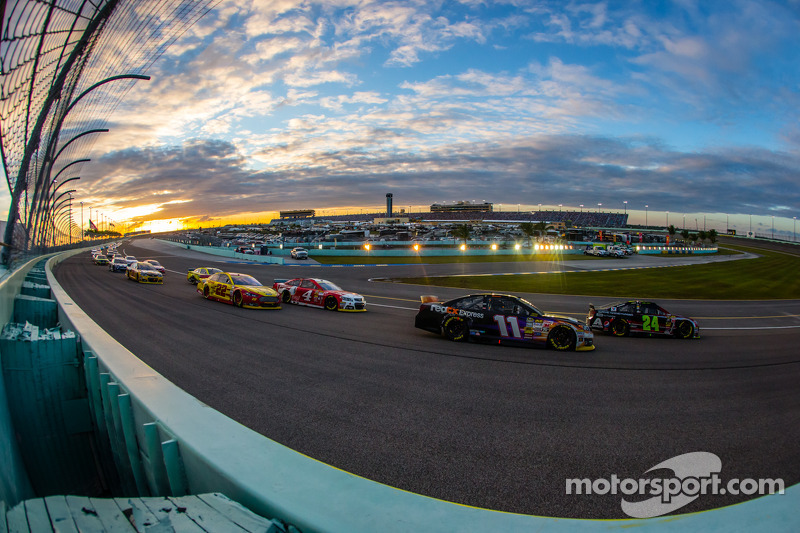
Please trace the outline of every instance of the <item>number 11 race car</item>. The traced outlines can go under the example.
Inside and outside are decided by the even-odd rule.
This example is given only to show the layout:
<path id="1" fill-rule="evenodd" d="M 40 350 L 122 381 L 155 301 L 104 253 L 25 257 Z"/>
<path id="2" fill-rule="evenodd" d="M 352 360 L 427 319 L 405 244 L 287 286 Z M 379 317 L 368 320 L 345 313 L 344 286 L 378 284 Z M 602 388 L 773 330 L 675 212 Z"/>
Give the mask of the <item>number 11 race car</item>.
<path id="1" fill-rule="evenodd" d="M 544 314 L 527 301 L 512 295 L 492 294 L 474 294 L 443 302 L 423 302 L 415 319 L 415 327 L 442 334 L 451 341 L 484 340 L 505 344 L 534 345 L 547 346 L 560 351 L 572 350 L 581 351 L 590 351 L 595 349 L 593 342 L 593 334 L 590 328 L 572 318 Z"/>
<path id="2" fill-rule="evenodd" d="M 599 330 L 608 332 L 620 337 L 635 333 L 640 334 L 671 336 L 684 339 L 699 338 L 700 330 L 698 323 L 693 319 L 673 314 L 652 302 L 633 300 L 615 303 L 597 309 L 591 304 L 586 321 L 588 327 Z"/>

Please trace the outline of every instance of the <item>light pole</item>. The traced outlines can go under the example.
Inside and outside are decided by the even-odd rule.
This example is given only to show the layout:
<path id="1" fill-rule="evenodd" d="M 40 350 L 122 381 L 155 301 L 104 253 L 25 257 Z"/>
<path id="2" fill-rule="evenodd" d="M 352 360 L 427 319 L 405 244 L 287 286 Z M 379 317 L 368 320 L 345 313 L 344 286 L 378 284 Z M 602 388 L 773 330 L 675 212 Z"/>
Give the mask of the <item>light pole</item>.
<path id="1" fill-rule="evenodd" d="M 668 229 L 669 225 L 669 211 L 666 211 L 666 226 Z"/>
<path id="2" fill-rule="evenodd" d="M 624 207 L 624 214 L 627 215 L 627 205 L 628 201 L 623 201 Z"/>
<path id="3" fill-rule="evenodd" d="M 774 241 L 774 216 L 775 215 L 771 216 L 772 222 L 772 231 L 771 233 L 772 237 L 771 237 Z"/>
<path id="4" fill-rule="evenodd" d="M 793 241 L 797 242 L 796 241 L 796 222 L 797 218 L 795 215 L 793 218 Z"/>
<path id="5" fill-rule="evenodd" d="M 749 217 L 749 224 L 750 228 L 749 230 L 749 234 L 752 235 L 752 214 L 750 214 Z"/>
<path id="6" fill-rule="evenodd" d="M 646 204 L 645 206 L 646 216 L 646 220 L 645 227 L 649 226 L 648 225 L 648 209 L 649 205 Z"/>
<path id="7" fill-rule="evenodd" d="M 583 204 L 581 204 L 581 214 L 583 214 Z"/>
<path id="8" fill-rule="evenodd" d="M 598 204 L 598 213 L 600 213 L 600 209 L 602 205 L 602 203 L 598 203 L 597 206 Z"/>

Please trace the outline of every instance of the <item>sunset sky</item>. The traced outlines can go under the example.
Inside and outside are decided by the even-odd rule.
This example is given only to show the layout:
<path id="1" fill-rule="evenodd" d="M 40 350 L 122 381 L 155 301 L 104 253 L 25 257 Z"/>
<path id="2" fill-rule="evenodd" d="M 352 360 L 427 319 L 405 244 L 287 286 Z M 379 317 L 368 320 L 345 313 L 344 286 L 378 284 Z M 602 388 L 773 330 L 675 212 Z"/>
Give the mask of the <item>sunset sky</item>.
<path id="1" fill-rule="evenodd" d="M 383 205 L 385 193 L 393 192 L 396 207 L 413 208 L 460 200 L 491 201 L 504 210 L 539 206 L 623 210 L 625 200 L 633 222 L 644 222 L 646 204 L 650 224 L 669 221 L 679 226 L 707 214 L 708 224 L 724 231 L 726 214 L 738 231 L 747 231 L 751 214 L 755 231 L 768 232 L 774 215 L 777 230 L 791 236 L 800 204 L 800 1 L 561 2 L 516 0 L 488 2 L 330 0 L 320 2 L 224 0 L 165 53 L 112 116 L 109 133 L 98 136 L 74 198 L 118 221 L 150 221 L 150 229 L 237 221 L 266 222 L 278 209 L 356 210 Z"/>

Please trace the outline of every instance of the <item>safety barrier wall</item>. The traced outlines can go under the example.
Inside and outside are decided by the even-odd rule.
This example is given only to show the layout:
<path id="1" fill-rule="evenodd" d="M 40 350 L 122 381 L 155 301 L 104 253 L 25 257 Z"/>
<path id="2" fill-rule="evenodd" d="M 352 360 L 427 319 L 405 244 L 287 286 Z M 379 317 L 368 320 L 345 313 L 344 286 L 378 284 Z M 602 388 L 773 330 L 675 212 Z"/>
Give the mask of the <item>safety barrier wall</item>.
<path id="1" fill-rule="evenodd" d="M 583 520 L 548 518 L 504 513 L 458 505 L 399 490 L 342 471 L 299 454 L 248 429 L 187 394 L 134 356 L 90 319 L 59 286 L 50 269 L 76 251 L 49 259 L 47 276 L 54 297 L 59 303 L 60 322 L 81 334 L 84 349 L 88 349 L 85 365 L 95 424 L 109 436 L 110 450 L 132 495 L 176 495 L 221 492 L 263 516 L 285 520 L 307 533 L 315 531 L 347 532 L 440 531 L 478 532 L 491 531 L 524 532 L 543 530 L 596 532 L 620 530 L 636 527 L 644 531 L 729 531 L 733 525 L 742 530 L 791 530 L 800 496 L 800 484 L 790 488 L 786 494 L 767 497 L 715 511 L 645 520 Z"/>
<path id="2" fill-rule="evenodd" d="M 0 371 L 0 466 L 0 500 L 10 507 L 33 496 L 33 491 L 23 463 L 13 427 L 3 375 Z M 0 282 L 0 327 L 11 321 L 14 314 L 15 297 L 20 293 L 25 278 L 40 258 L 34 258 L 17 269 Z M 4 355 L 0 352 L 0 364 Z"/>

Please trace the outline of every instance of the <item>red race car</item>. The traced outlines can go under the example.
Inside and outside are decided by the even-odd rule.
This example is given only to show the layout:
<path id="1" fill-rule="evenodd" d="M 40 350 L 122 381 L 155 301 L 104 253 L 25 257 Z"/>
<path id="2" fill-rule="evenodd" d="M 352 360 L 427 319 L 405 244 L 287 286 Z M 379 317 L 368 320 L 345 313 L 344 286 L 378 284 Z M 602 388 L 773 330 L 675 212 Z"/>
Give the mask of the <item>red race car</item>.
<path id="1" fill-rule="evenodd" d="M 361 312 L 366 311 L 366 302 L 363 296 L 342 289 L 335 284 L 327 280 L 312 278 L 296 278 L 289 280 L 275 280 L 273 288 L 281 297 L 282 302 L 321 308 L 333 311 Z"/>

